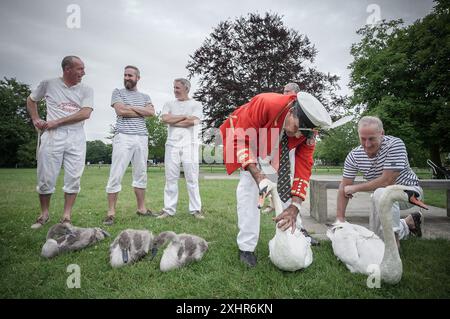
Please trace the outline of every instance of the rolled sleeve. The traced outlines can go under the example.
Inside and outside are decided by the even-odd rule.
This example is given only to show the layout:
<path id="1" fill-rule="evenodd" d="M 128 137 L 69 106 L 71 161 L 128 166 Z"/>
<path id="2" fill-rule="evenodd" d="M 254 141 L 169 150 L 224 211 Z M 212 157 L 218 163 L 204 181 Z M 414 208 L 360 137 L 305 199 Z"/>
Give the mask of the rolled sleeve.
<path id="1" fill-rule="evenodd" d="M 354 157 L 352 152 L 350 152 L 347 156 L 344 165 L 343 177 L 349 179 L 354 180 L 358 172 L 358 169 L 356 165 Z"/>
<path id="2" fill-rule="evenodd" d="M 120 93 L 119 89 L 116 88 L 113 92 L 112 94 L 111 101 L 111 106 L 113 107 L 115 103 L 124 103 L 123 99 Z"/>
<path id="3" fill-rule="evenodd" d="M 37 87 L 32 91 L 29 97 L 34 101 L 37 102 L 41 100 L 45 95 L 47 88 L 48 84 L 48 80 L 43 80 L 45 81 L 41 81 Z"/>
<path id="4" fill-rule="evenodd" d="M 92 109 L 94 108 L 94 93 L 92 88 L 88 87 L 86 87 L 84 91 L 83 97 L 81 103 L 81 107 L 88 107 Z"/>

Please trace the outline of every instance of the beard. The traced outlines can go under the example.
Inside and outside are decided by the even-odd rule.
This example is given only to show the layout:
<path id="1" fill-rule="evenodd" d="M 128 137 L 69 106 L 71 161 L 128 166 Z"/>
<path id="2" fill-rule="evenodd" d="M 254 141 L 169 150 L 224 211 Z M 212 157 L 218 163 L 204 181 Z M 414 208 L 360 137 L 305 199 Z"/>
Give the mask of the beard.
<path id="1" fill-rule="evenodd" d="M 129 90 L 134 88 L 135 86 L 136 88 L 137 82 L 137 81 L 128 80 L 124 80 L 124 84 L 125 88 L 129 89 Z"/>

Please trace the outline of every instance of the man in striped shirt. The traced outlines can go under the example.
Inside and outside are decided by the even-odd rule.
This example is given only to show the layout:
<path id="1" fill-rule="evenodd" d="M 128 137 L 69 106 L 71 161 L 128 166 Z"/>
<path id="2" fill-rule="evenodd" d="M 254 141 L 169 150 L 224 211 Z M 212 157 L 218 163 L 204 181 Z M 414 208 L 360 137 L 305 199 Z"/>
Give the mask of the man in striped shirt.
<path id="1" fill-rule="evenodd" d="M 113 142 L 112 165 L 111 163 L 110 174 L 106 189 L 108 196 L 108 212 L 103 224 L 112 225 L 115 217 L 118 194 L 121 190 L 121 182 L 124 174 L 131 160 L 133 174 L 133 185 L 137 203 L 137 215 L 152 215 L 152 212 L 145 207 L 145 191 L 147 184 L 148 135 L 148 133 L 145 122 L 145 117 L 153 116 L 155 112 L 149 96 L 138 91 L 137 84 L 140 78 L 140 72 L 138 68 L 134 66 L 126 66 L 124 73 L 124 89 L 115 89 L 112 94 L 112 98 L 111 105 L 115 110 L 117 117 Z"/>
<path id="2" fill-rule="evenodd" d="M 378 211 L 374 202 L 380 199 L 385 187 L 394 184 L 410 186 L 423 197 L 423 191 L 419 185 L 417 176 L 410 168 L 406 149 L 402 140 L 396 137 L 384 135 L 383 124 L 379 118 L 371 116 L 365 116 L 358 122 L 358 132 L 361 145 L 351 151 L 345 160 L 343 176 L 338 192 L 337 207 L 337 221 L 344 222 L 346 208 L 349 200 L 355 192 L 373 191 L 370 221 L 370 227 L 377 235 L 381 235 L 381 225 Z M 411 233 L 421 236 L 420 226 L 421 220 L 421 213 L 413 213 L 404 219 L 400 219 L 400 203 L 395 203 L 392 209 L 394 230 L 397 240 L 404 239 Z M 362 173 L 367 182 L 355 185 L 353 183 L 358 172 Z M 402 209 L 409 208 L 407 204 L 402 203 Z"/>

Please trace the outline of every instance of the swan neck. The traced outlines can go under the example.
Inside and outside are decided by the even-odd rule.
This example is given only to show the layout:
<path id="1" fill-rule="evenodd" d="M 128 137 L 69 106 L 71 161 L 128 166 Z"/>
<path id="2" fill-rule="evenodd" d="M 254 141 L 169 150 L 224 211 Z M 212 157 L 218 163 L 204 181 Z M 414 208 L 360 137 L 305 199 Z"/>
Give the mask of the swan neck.
<path id="1" fill-rule="evenodd" d="M 387 262 L 391 262 L 400 260 L 400 258 L 396 241 L 393 229 L 392 207 L 395 200 L 387 194 L 389 196 L 383 196 L 380 202 L 380 219 L 383 230 L 384 241 L 385 247 L 385 252 L 383 258 L 383 263 Z"/>
<path id="2" fill-rule="evenodd" d="M 276 187 L 274 187 L 271 192 L 272 198 L 273 203 L 276 216 L 280 215 L 283 211 L 283 208 L 281 198 L 280 198 Z"/>

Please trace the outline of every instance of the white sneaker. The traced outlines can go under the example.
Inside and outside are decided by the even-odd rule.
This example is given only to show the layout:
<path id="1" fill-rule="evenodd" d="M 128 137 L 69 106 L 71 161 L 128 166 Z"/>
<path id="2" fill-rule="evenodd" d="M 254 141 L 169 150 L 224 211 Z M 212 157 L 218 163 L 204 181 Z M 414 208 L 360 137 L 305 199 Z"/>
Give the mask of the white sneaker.
<path id="1" fill-rule="evenodd" d="M 170 217 L 174 217 L 166 212 L 164 212 L 155 218 L 160 219 L 162 219 Z"/>
<path id="2" fill-rule="evenodd" d="M 197 219 L 203 219 L 206 217 L 201 213 L 203 212 L 198 211 L 194 211 L 196 212 L 192 213 L 192 216 Z"/>

